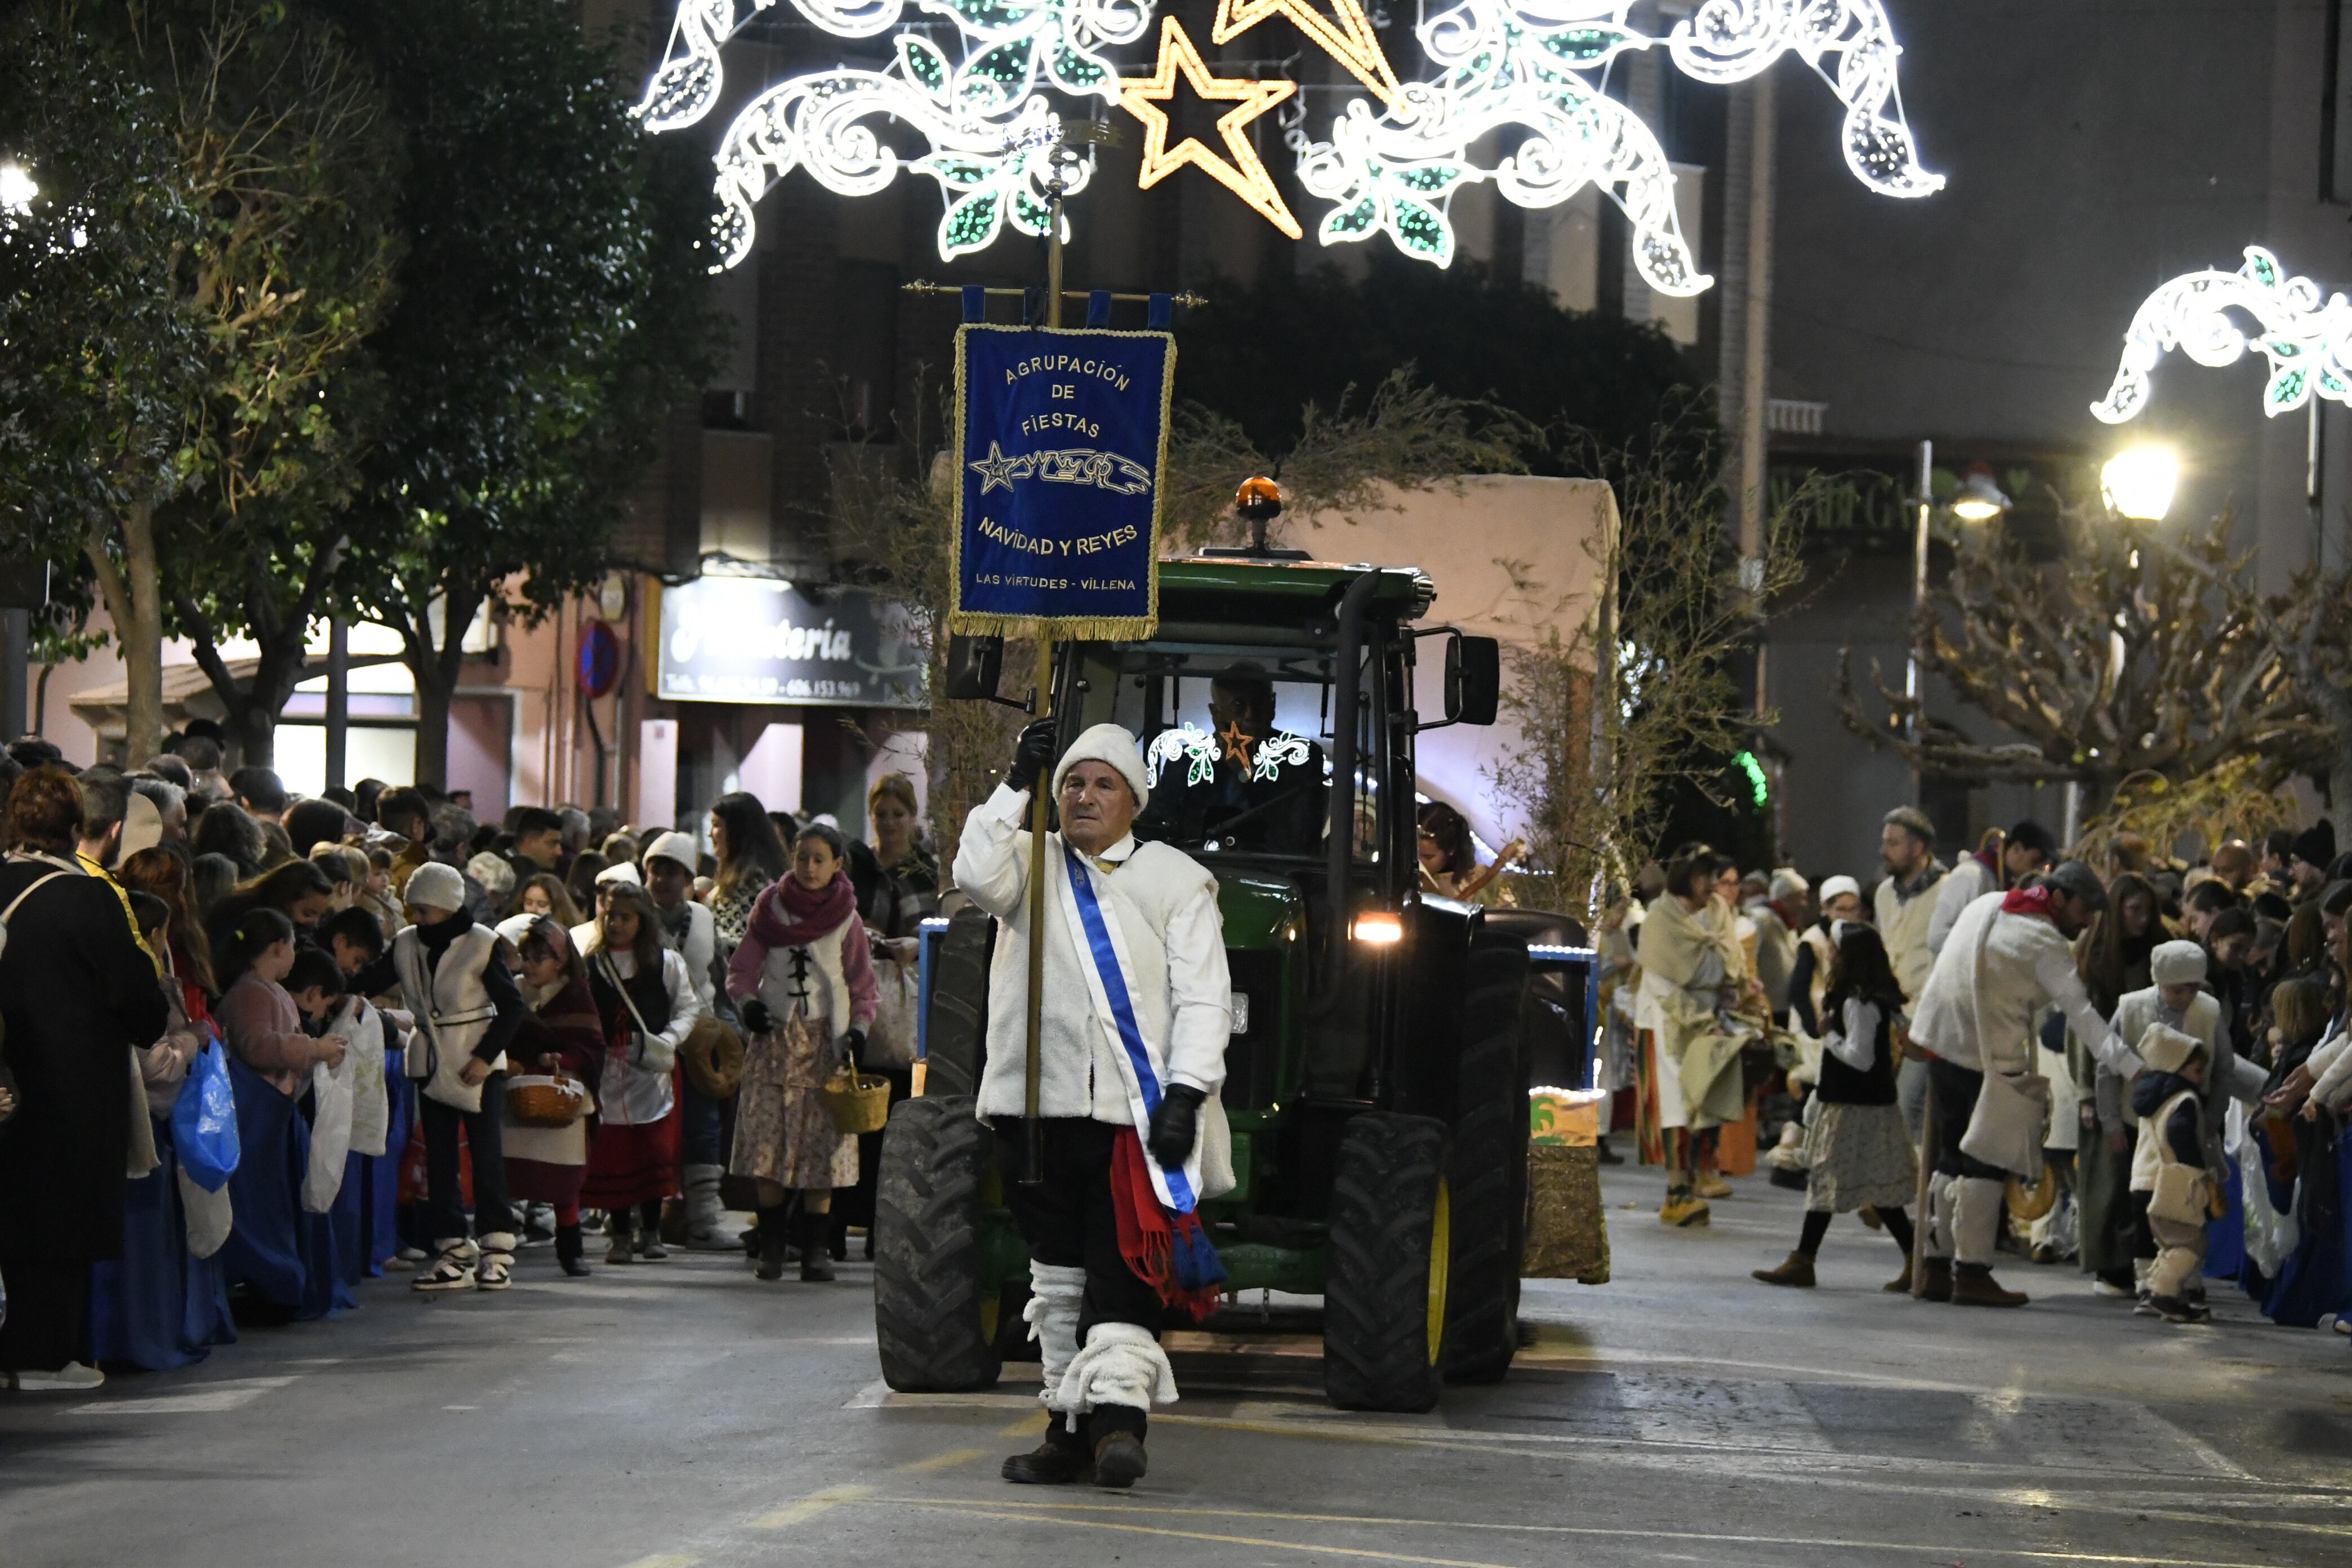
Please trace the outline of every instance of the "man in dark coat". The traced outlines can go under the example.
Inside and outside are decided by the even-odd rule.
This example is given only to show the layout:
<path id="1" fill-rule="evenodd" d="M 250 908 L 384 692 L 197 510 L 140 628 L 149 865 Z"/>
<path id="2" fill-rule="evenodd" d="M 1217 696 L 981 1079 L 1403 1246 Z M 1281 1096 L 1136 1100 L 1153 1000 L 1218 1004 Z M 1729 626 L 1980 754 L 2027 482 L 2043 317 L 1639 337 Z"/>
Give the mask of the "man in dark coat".
<path id="1" fill-rule="evenodd" d="M 154 964 L 138 944 L 116 889 L 74 859 L 82 823 L 82 798 L 73 778 L 58 767 L 27 771 L 11 793 L 6 806 L 8 857 L 0 867 L 0 911 L 7 911 L 5 950 L 0 950 L 0 1010 L 6 1058 L 17 1083 L 17 1112 L 0 1128 L 0 1275 L 7 1292 L 7 1317 L 0 1325 L 0 1387 L 87 1388 L 103 1378 L 80 1364 L 90 1264 L 121 1252 L 132 1092 L 130 1047 L 150 1044 L 163 1033 L 169 1017 Z"/>

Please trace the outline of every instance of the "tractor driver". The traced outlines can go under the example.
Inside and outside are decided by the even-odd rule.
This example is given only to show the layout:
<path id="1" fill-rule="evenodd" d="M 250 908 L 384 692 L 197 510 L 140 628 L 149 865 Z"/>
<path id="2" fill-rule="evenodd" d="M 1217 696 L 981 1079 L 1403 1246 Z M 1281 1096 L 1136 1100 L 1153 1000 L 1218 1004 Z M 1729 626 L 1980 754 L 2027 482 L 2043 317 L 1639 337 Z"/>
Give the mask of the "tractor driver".
<path id="1" fill-rule="evenodd" d="M 1019 1483 L 1067 1483 L 1090 1472 L 1097 1486 L 1124 1489 L 1144 1474 L 1147 1410 L 1177 1397 L 1172 1373 L 1156 1334 L 1171 1310 L 1198 1320 L 1215 1307 L 1223 1273 L 1193 1208 L 1234 1185 L 1219 1090 L 1231 1025 L 1231 990 L 1213 877 L 1173 845 L 1138 842 L 1130 828 L 1150 797 L 1143 758 L 1130 732 L 1111 723 L 1084 731 L 1055 765 L 1051 786 L 1062 826 L 1045 847 L 1042 936 L 1030 929 L 1028 790 L 1054 752 L 1055 722 L 1040 719 L 1021 731 L 1006 782 L 968 817 L 953 868 L 956 884 L 999 923 L 989 987 L 988 1051 L 976 1109 L 996 1131 L 1007 1205 L 1031 1255 L 1032 1295 L 1024 1314 L 1039 1342 L 1049 1432 L 1038 1449 L 1006 1459 L 1003 1476 Z M 1027 987 L 1032 940 L 1043 940 L 1039 1090 L 1043 1182 L 1024 1185 Z"/>
<path id="2" fill-rule="evenodd" d="M 1210 704 L 1213 732 L 1168 731 L 1154 746 L 1162 751 L 1160 804 L 1141 823 L 1147 836 L 1177 843 L 1310 856 L 1320 848 L 1325 818 L 1323 752 L 1313 742 L 1278 730 L 1275 685 L 1258 666 L 1242 662 L 1212 680 Z M 1207 752 L 1197 759 L 1177 738 Z"/>

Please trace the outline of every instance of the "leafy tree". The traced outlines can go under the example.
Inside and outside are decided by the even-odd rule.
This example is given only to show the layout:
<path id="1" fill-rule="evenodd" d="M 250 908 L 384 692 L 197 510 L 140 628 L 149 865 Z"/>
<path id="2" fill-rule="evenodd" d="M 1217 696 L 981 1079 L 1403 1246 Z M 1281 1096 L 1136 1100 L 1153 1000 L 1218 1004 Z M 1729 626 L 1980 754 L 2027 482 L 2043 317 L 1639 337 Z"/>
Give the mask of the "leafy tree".
<path id="1" fill-rule="evenodd" d="M 175 112 L 147 75 L 115 15 L 78 0 L 53 0 L 19 10 L 0 27 L 0 154 L 23 160 L 40 190 L 25 213 L 0 212 L 0 512 L 11 535 L 56 565 L 84 556 L 112 620 L 127 674 L 129 748 L 133 757 L 152 753 L 162 741 L 161 648 L 164 623 L 157 511 L 190 479 L 189 408 L 201 396 L 205 370 L 202 323 L 185 298 L 204 242 L 203 216 L 172 154 Z"/>
<path id="2" fill-rule="evenodd" d="M 462 637 L 476 609 L 512 578 L 521 593 L 503 612 L 532 622 L 603 574 L 607 541 L 634 479 L 656 451 L 665 410 L 705 374 L 717 333 L 707 277 L 711 184 L 688 146 L 658 147 L 626 113 L 636 86 L 562 8 L 530 4 L 484 5 L 473 0 L 369 0 L 350 9 L 351 26 L 400 118 L 408 170 L 397 219 L 409 245 L 398 272 L 399 301 L 366 345 L 383 379 L 383 415 L 361 488 L 341 514 L 355 552 L 345 581 L 361 613 L 401 634 L 419 700 L 418 777 L 445 776 L 448 705 L 463 667 Z"/>
<path id="3" fill-rule="evenodd" d="M 191 482 L 165 509 L 163 543 L 173 618 L 226 708 L 230 731 L 248 764 L 273 762 L 275 721 L 301 678 L 309 631 L 344 555 L 338 509 L 352 489 L 380 384 L 359 348 L 387 310 L 399 242 L 391 228 L 397 150 L 385 123 L 383 100 L 324 21 L 257 0 L 221 0 L 142 32 L 142 50 L 170 79 L 181 175 L 204 216 L 204 236 L 184 300 L 205 326 L 205 384 L 185 436 Z M 259 645 L 258 668 L 240 683 L 218 652 L 222 637 L 239 632 Z"/>
<path id="4" fill-rule="evenodd" d="M 1540 287 L 1496 277 L 1479 264 L 1464 262 L 1442 270 L 1375 251 L 1360 281 L 1327 266 L 1309 274 L 1273 271 L 1247 288 L 1227 281 L 1210 285 L 1205 304 L 1185 311 L 1179 325 L 1178 396 L 1234 423 L 1248 441 L 1265 453 L 1284 454 L 1305 435 L 1314 409 L 1335 410 L 1383 385 L 1397 368 L 1411 363 L 1417 382 L 1433 395 L 1491 405 L 1554 437 L 1585 436 L 1532 458 L 1540 472 L 1584 472 L 1576 460 L 1590 450 L 1615 452 L 1636 447 L 1664 429 L 1687 451 L 1711 444 L 1711 421 L 1686 406 L 1696 381 L 1683 353 L 1659 329 L 1611 313 L 1561 309 Z"/>

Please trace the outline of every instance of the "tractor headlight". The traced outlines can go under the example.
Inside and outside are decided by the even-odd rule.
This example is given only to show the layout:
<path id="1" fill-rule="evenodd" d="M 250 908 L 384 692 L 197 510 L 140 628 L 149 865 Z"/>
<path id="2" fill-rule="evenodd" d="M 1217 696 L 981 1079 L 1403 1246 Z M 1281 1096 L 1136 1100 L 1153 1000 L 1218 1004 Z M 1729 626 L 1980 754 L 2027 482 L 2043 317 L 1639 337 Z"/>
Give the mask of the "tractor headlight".
<path id="1" fill-rule="evenodd" d="M 1400 915 L 1391 912 L 1375 911 L 1358 916 L 1351 925 L 1351 936 L 1357 941 L 1370 945 L 1383 946 L 1395 944 L 1402 941 L 1403 934 L 1402 921 Z"/>

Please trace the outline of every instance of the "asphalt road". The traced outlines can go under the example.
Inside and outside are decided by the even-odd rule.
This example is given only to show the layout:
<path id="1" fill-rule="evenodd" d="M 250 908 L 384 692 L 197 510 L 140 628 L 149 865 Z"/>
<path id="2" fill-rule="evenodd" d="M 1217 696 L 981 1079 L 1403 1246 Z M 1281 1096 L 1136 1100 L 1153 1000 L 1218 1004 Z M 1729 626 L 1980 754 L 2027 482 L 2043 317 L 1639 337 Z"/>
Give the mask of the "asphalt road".
<path id="1" fill-rule="evenodd" d="M 1928 1306 L 1877 1292 L 1896 1264 L 1892 1245 L 1846 1218 L 1832 1228 L 1817 1291 L 1772 1290 L 1746 1275 L 1783 1257 L 1796 1231 L 1798 1196 L 1749 1179 L 1706 1232 L 1661 1229 L 1654 1175 L 1610 1178 L 1616 1284 L 1530 1283 L 1527 1312 L 1539 1337 L 1503 1385 L 1454 1391 L 1429 1416 L 1345 1415 L 1323 1405 L 1315 1341 L 1281 1333 L 1179 1342 L 1182 1402 L 1153 1421 L 1150 1475 L 1129 1494 L 1007 1487 L 995 1465 L 1038 1433 L 1034 1370 L 979 1396 L 900 1397 L 878 1384 L 864 1265 L 830 1286 L 757 1283 L 737 1259 L 701 1256 L 562 1281 L 546 1249 L 529 1250 L 507 1295 L 413 1300 L 397 1279 L 363 1289 L 362 1309 L 330 1322 L 256 1332 L 186 1373 L 117 1377 L 95 1396 L 0 1396 L 0 1563 L 316 1568 L 317 1563 L 668 1568 L 777 1564 L 1120 1563 L 1441 1564 L 1454 1568 L 1680 1563 L 1745 1565 L 2100 1563 L 2273 1565 L 2352 1563 L 2352 1347 L 2335 1334 L 2273 1329 L 2230 1292 L 2210 1328 L 2174 1329 L 2091 1296 L 2079 1274 L 2012 1263 L 2002 1276 L 2037 1299 L 2015 1313 Z"/>

